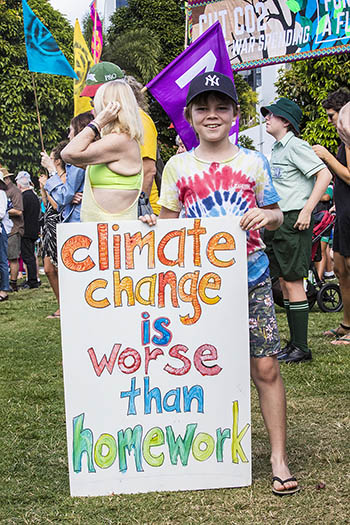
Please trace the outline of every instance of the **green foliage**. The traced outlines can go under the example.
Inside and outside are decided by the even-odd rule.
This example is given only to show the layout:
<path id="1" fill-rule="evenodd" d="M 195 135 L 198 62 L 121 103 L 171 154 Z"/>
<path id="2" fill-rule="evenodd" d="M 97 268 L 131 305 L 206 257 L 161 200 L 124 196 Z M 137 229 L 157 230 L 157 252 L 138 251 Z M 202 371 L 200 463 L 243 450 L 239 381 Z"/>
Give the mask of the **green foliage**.
<path id="1" fill-rule="evenodd" d="M 342 54 L 320 59 L 300 61 L 292 64 L 291 68 L 281 72 L 280 77 L 276 84 L 279 95 L 287 97 L 297 102 L 303 111 L 303 117 L 301 127 L 302 132 L 300 136 L 312 144 L 318 143 L 324 146 L 333 153 L 337 152 L 338 136 L 333 126 L 327 123 L 326 113 L 321 104 L 330 92 L 336 91 L 339 87 L 346 87 L 350 89 L 350 61 L 347 54 Z"/>
<path id="2" fill-rule="evenodd" d="M 83 36 L 86 42 L 89 49 L 90 50 L 91 50 L 91 46 L 93 29 L 93 23 L 89 13 L 88 11 L 84 16 L 83 18 L 82 25 L 82 30 Z"/>
<path id="3" fill-rule="evenodd" d="M 235 85 L 240 106 L 240 130 L 250 127 L 256 123 L 256 105 L 258 101 L 258 94 L 254 92 L 245 79 L 239 74 L 235 74 L 234 77 Z"/>
<path id="4" fill-rule="evenodd" d="M 135 29 L 145 29 L 158 40 L 161 50 L 158 63 L 158 73 L 179 54 L 183 51 L 184 45 L 184 41 L 185 21 L 184 12 L 181 8 L 182 2 L 175 0 L 129 0 L 128 6 L 117 9 L 111 18 L 111 24 L 108 34 L 108 43 L 111 44 L 123 34 Z M 146 79 L 147 83 L 151 78 Z"/>
<path id="5" fill-rule="evenodd" d="M 0 27 L 0 82 L 1 86 L 0 95 L 0 163 L 8 167 L 10 171 L 28 170 L 34 176 L 39 173 L 41 147 L 32 80 L 32 73 L 28 71 L 24 37 L 23 24 L 22 5 L 20 0 L 8 0 L 5 5 L 0 1 L 1 8 Z M 37 93 L 45 146 L 48 151 L 66 136 L 66 130 L 73 113 L 73 80 L 66 77 L 34 73 L 37 87 Z M 52 8 L 48 0 L 30 0 L 29 5 L 34 12 L 51 33 L 68 60 L 73 64 L 73 30 L 68 21 L 57 11 Z"/>
<path id="6" fill-rule="evenodd" d="M 159 72 L 159 62 L 162 51 L 160 42 L 146 27 L 131 29 L 115 38 L 106 48 L 103 59 L 119 65 L 124 70 L 145 84 Z"/>
<path id="7" fill-rule="evenodd" d="M 249 136 L 242 134 L 238 137 L 238 145 L 244 148 L 252 150 L 256 150 L 255 146 L 254 148 L 254 143 L 252 139 Z"/>
<path id="8" fill-rule="evenodd" d="M 175 137 L 173 140 L 173 144 L 169 145 L 165 143 L 161 143 L 159 144 L 160 150 L 160 154 L 164 164 L 173 156 L 176 154 L 177 148 L 177 147 L 175 143 Z"/>
<path id="9" fill-rule="evenodd" d="M 103 58 L 117 64 L 144 84 L 148 82 L 184 50 L 185 18 L 182 6 L 183 2 L 175 0 L 129 0 L 128 6 L 117 9 L 111 18 L 111 24 L 107 36 L 107 45 Z M 169 130 L 170 121 L 158 102 L 149 95 L 150 114 L 156 125 L 160 142 L 169 146 L 174 144 L 175 135 L 174 130 Z"/>

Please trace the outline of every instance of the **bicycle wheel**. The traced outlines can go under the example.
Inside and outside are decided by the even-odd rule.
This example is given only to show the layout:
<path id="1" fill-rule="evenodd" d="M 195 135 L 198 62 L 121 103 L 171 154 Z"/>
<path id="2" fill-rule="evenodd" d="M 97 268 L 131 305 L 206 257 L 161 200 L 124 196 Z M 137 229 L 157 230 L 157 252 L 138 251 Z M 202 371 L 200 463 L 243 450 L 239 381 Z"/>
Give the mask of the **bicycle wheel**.
<path id="1" fill-rule="evenodd" d="M 337 312 L 341 310 L 343 306 L 341 294 L 340 289 L 338 284 L 332 283 L 324 284 L 317 294 L 317 303 L 322 312 Z"/>

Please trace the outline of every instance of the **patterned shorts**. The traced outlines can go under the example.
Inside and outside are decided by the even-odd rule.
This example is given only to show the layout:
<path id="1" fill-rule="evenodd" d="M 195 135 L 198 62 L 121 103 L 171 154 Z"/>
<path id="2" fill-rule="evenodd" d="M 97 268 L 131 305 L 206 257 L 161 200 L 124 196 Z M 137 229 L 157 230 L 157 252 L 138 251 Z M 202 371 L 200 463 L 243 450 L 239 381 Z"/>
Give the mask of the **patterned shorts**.
<path id="1" fill-rule="evenodd" d="M 249 290 L 249 322 L 250 344 L 250 357 L 265 357 L 277 354 L 280 350 L 280 341 L 275 313 L 274 303 L 272 293 L 271 280 L 268 278 Z"/>

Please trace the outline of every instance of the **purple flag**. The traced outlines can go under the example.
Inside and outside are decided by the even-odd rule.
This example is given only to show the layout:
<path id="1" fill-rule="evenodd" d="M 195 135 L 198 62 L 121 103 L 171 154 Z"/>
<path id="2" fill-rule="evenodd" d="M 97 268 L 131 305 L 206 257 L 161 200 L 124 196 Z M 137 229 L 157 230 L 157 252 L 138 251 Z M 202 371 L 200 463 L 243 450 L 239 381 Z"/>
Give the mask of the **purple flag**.
<path id="1" fill-rule="evenodd" d="M 90 6 L 90 17 L 93 22 L 93 28 L 91 46 L 91 52 L 94 59 L 94 64 L 99 63 L 102 52 L 103 43 L 102 26 L 96 7 L 96 0 L 93 0 Z"/>
<path id="2" fill-rule="evenodd" d="M 198 145 L 198 141 L 193 130 L 184 117 L 183 113 L 186 103 L 186 97 L 189 84 L 194 77 L 206 71 L 216 71 L 226 75 L 233 80 L 232 69 L 220 23 L 218 20 L 152 80 L 147 85 L 148 90 L 161 105 L 173 123 L 176 130 L 188 150 Z M 239 123 L 237 118 L 235 125 L 231 129 L 230 134 L 234 142 L 237 142 Z"/>

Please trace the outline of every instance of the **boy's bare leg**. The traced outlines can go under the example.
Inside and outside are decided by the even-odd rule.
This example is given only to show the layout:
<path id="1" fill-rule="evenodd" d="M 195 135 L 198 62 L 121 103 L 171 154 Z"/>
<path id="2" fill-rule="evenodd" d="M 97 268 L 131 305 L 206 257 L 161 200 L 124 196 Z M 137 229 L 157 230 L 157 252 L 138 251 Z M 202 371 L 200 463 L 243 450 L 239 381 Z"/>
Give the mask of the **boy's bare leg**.
<path id="1" fill-rule="evenodd" d="M 268 433 L 271 447 L 271 463 L 273 476 L 278 476 L 283 480 L 291 477 L 287 462 L 286 445 L 286 401 L 284 385 L 280 373 L 279 364 L 276 357 L 272 357 L 251 358 L 251 375 L 258 392 L 261 410 Z M 297 482 L 293 480 L 282 485 L 275 480 L 274 484 L 275 490 L 281 490 L 290 489 L 297 486 Z"/>
<path id="2" fill-rule="evenodd" d="M 295 302 L 308 300 L 306 294 L 304 287 L 303 279 L 295 281 L 286 281 L 282 278 L 279 279 L 284 299 L 289 299 L 290 302 Z"/>

